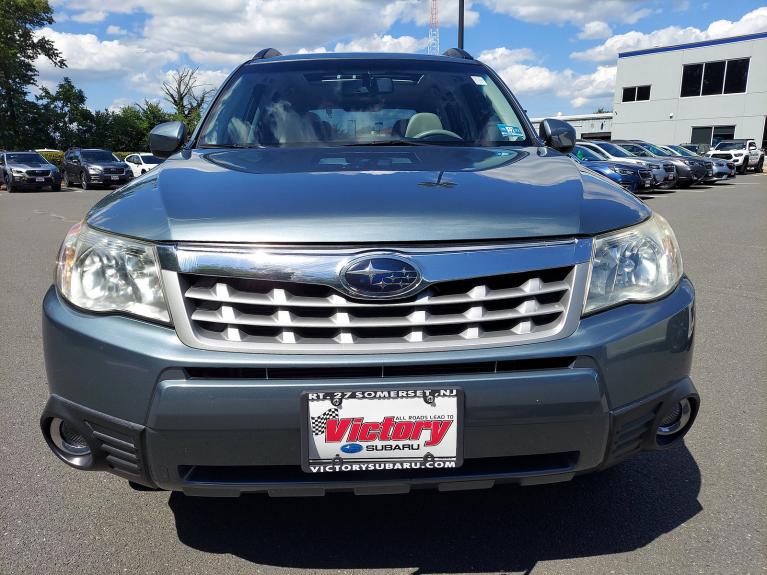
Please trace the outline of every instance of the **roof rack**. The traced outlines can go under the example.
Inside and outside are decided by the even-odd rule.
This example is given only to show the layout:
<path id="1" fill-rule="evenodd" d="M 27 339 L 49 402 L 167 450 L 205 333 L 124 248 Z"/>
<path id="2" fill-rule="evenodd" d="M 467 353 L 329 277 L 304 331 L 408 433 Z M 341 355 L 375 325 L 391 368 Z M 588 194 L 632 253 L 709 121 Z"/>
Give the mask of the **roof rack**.
<path id="1" fill-rule="evenodd" d="M 252 59 L 253 60 L 258 60 L 282 56 L 282 53 L 277 50 L 273 48 L 265 48 L 256 53 Z"/>
<path id="2" fill-rule="evenodd" d="M 466 59 L 469 60 L 474 60 L 471 54 L 464 50 L 459 48 L 450 48 L 443 53 L 443 56 Z"/>

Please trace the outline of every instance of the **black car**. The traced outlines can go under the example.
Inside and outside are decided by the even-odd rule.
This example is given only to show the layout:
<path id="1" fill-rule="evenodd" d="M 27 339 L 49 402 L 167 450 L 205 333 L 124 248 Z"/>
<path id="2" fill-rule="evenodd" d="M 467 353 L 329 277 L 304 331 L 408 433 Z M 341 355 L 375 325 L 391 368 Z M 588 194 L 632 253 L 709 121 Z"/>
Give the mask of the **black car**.
<path id="1" fill-rule="evenodd" d="M 9 152 L 0 153 L 0 178 L 9 192 L 13 192 L 33 189 L 38 190 L 48 187 L 53 191 L 61 191 L 61 175 L 58 169 L 35 151 Z"/>
<path id="2" fill-rule="evenodd" d="M 72 148 L 67 151 L 64 158 L 63 181 L 65 187 L 74 184 L 80 184 L 84 190 L 94 187 L 101 186 L 121 185 L 127 183 L 133 177 L 132 172 L 127 164 L 117 159 L 111 151 L 102 149 L 90 149 Z"/>

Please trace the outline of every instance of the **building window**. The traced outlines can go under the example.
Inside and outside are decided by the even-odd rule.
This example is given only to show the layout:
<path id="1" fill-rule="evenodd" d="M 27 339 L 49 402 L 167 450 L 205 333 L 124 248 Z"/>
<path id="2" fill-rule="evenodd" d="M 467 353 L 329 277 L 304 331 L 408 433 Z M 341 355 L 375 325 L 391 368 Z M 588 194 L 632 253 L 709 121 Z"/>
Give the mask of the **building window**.
<path id="1" fill-rule="evenodd" d="M 701 127 L 693 127 L 691 135 L 691 143 L 698 144 L 707 144 L 713 147 L 717 145 L 720 141 L 734 139 L 735 135 L 735 126 L 705 126 Z"/>
<path id="2" fill-rule="evenodd" d="M 744 93 L 746 89 L 749 64 L 749 58 L 724 61 L 718 61 L 684 65 L 682 74 L 681 97 L 685 97 L 727 94 L 736 93 Z"/>
<path id="3" fill-rule="evenodd" d="M 650 99 L 650 85 L 641 86 L 627 87 L 623 88 L 622 102 L 645 101 Z"/>
<path id="4" fill-rule="evenodd" d="M 727 61 L 727 68 L 726 77 L 724 85 L 724 94 L 737 93 L 744 93 L 746 89 L 749 66 L 749 58 L 733 60 Z"/>

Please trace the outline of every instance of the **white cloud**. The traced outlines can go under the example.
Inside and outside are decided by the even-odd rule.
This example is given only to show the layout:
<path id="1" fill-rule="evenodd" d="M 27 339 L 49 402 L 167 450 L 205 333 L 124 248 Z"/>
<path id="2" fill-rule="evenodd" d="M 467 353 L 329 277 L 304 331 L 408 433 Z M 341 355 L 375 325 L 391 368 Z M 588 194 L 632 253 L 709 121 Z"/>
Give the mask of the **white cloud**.
<path id="1" fill-rule="evenodd" d="M 599 66 L 596 71 L 590 74 L 578 74 L 569 69 L 558 71 L 540 65 L 534 53 L 529 49 L 510 49 L 501 47 L 482 52 L 479 56 L 480 60 L 494 68 L 514 92 L 523 99 L 527 95 L 540 95 L 545 94 L 569 99 L 572 106 L 578 108 L 605 100 L 611 100 L 614 91 L 616 70 L 616 66 Z"/>
<path id="2" fill-rule="evenodd" d="M 591 0 L 587 2 L 580 0 L 477 0 L 495 12 L 509 15 L 521 21 L 542 24 L 562 24 L 569 23 L 581 25 L 594 20 L 607 20 L 634 23 L 652 12 L 647 8 L 638 8 L 643 4 L 648 3 L 635 0 Z"/>
<path id="3" fill-rule="evenodd" d="M 106 30 L 107 35 L 116 36 L 127 35 L 127 30 L 121 27 L 114 25 L 109 25 Z"/>
<path id="4" fill-rule="evenodd" d="M 84 23 L 96 23 L 101 22 L 107 17 L 107 13 L 105 11 L 97 10 L 87 11 L 76 14 L 71 16 L 71 19 L 77 22 Z"/>
<path id="5" fill-rule="evenodd" d="M 572 53 L 570 57 L 580 60 L 600 62 L 606 62 L 615 61 L 619 52 L 700 41 L 717 38 L 767 31 L 767 7 L 761 7 L 746 14 L 738 21 L 721 20 L 713 22 L 704 30 L 692 27 L 683 28 L 673 26 L 647 33 L 632 31 L 609 38 L 602 44 L 588 50 Z"/>
<path id="6" fill-rule="evenodd" d="M 578 35 L 579 39 L 589 40 L 602 39 L 608 38 L 612 36 L 613 32 L 609 25 L 603 21 L 596 20 L 585 23 L 581 31 Z"/>
<path id="7" fill-rule="evenodd" d="M 368 37 L 358 38 L 346 43 L 337 43 L 334 49 L 335 52 L 417 52 L 425 48 L 428 42 L 428 38 L 419 39 L 409 36 L 394 37 L 390 35 L 382 35 L 375 34 Z"/>

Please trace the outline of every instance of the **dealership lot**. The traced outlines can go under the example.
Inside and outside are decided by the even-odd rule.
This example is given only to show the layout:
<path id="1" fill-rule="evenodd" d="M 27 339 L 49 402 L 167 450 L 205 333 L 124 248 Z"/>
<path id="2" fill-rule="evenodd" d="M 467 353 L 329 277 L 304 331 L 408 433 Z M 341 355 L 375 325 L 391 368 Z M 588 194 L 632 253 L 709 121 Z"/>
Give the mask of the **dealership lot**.
<path id="1" fill-rule="evenodd" d="M 678 234 L 687 270 L 698 290 L 697 339 L 693 376 L 703 401 L 697 425 L 682 445 L 664 453 L 644 454 L 606 472 L 557 485 L 450 494 L 424 493 L 366 498 L 342 495 L 313 499 L 269 499 L 261 496 L 206 500 L 159 492 L 136 493 L 123 481 L 107 474 L 79 473 L 64 466 L 47 450 L 36 421 L 46 397 L 40 328 L 40 302 L 51 281 L 54 254 L 64 234 L 104 192 L 71 189 L 57 193 L 0 194 L 0 288 L 4 296 L 0 309 L 0 383 L 2 450 L 0 517 L 0 573 L 54 572 L 283 573 L 307 569 L 314 572 L 441 573 L 755 573 L 765 571 L 767 507 L 764 473 L 767 462 L 766 402 L 767 353 L 764 327 L 767 317 L 767 174 L 750 174 L 726 183 L 642 196 L 649 205 L 668 219 Z"/>

